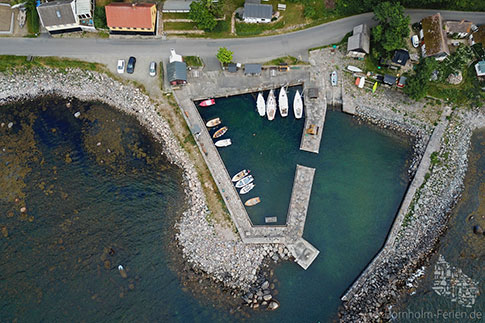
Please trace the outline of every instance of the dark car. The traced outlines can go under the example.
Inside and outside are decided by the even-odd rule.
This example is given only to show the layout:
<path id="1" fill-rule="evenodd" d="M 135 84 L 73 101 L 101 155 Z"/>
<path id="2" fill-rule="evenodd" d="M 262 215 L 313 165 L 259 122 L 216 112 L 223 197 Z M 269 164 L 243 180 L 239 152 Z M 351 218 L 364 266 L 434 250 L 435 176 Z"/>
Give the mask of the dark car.
<path id="1" fill-rule="evenodd" d="M 128 61 L 127 68 L 127 70 L 126 68 L 127 73 L 132 74 L 134 71 L 136 62 L 136 58 L 134 57 L 130 57 Z"/>

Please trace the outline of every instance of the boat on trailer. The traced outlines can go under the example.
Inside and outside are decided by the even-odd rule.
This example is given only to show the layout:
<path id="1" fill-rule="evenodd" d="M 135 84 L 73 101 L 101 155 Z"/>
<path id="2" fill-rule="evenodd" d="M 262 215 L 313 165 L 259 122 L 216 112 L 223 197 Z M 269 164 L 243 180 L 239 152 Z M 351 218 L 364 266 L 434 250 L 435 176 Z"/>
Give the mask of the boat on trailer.
<path id="1" fill-rule="evenodd" d="M 248 175 L 250 176 L 244 177 L 244 178 L 240 180 L 235 184 L 236 188 L 241 188 L 252 182 L 253 182 L 254 179 L 252 175 Z"/>
<path id="2" fill-rule="evenodd" d="M 294 98 L 293 105 L 294 114 L 296 119 L 300 119 L 302 117 L 303 113 L 303 104 L 301 96 L 298 90 L 297 91 Z"/>
<path id="3" fill-rule="evenodd" d="M 232 177 L 232 182 L 237 182 L 246 176 L 250 173 L 250 170 L 243 169 L 245 170 L 242 170 Z"/>
<path id="4" fill-rule="evenodd" d="M 221 119 L 218 117 L 213 119 L 212 119 L 207 122 L 206 125 L 208 127 L 213 127 L 219 125 L 221 123 Z"/>
<path id="5" fill-rule="evenodd" d="M 240 190 L 240 194 L 245 194 L 252 190 L 255 186 L 255 184 L 253 183 L 251 183 L 246 185 Z"/>
<path id="6" fill-rule="evenodd" d="M 199 106 L 203 107 L 207 107 L 211 106 L 215 104 L 215 99 L 207 99 L 205 100 L 201 102 L 200 102 Z"/>
<path id="7" fill-rule="evenodd" d="M 256 197 L 252 198 L 246 201 L 244 204 L 249 207 L 249 206 L 253 206 L 257 204 L 261 201 L 259 197 Z"/>
<path id="8" fill-rule="evenodd" d="M 274 120 L 276 112 L 276 100 L 274 94 L 274 90 L 270 90 L 266 103 L 266 107 L 267 117 L 269 121 L 270 121 Z"/>
<path id="9" fill-rule="evenodd" d="M 282 87 L 281 88 L 279 94 L 278 102 L 280 114 L 283 118 L 284 117 L 288 116 L 288 99 L 286 90 L 284 86 Z"/>
<path id="10" fill-rule="evenodd" d="M 213 134 L 213 138 L 218 138 L 225 134 L 227 132 L 228 128 L 225 126 L 223 127 L 218 130 Z"/>
<path id="11" fill-rule="evenodd" d="M 263 93 L 261 92 L 259 92 L 257 99 L 257 109 L 260 116 L 263 117 L 265 116 L 266 112 L 265 99 L 264 101 Z"/>
<path id="12" fill-rule="evenodd" d="M 222 147 L 226 147 L 231 145 L 232 144 L 231 139 L 224 139 L 222 140 L 217 140 L 219 141 L 215 142 L 215 146 L 220 148 Z"/>

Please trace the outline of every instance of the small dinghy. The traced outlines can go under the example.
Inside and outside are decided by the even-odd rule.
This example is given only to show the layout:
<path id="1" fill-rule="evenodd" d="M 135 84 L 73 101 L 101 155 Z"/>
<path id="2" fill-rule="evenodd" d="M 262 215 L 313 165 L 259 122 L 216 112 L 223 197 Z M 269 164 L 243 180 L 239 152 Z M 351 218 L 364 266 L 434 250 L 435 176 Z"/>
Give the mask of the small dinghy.
<path id="1" fill-rule="evenodd" d="M 236 188 L 241 188 L 246 185 L 252 182 L 253 182 L 254 179 L 252 175 L 248 175 L 250 176 L 244 177 L 244 178 L 240 180 L 235 184 Z"/>
<path id="2" fill-rule="evenodd" d="M 218 147 L 226 147 L 231 145 L 232 144 L 231 139 L 225 139 L 221 140 L 217 140 L 219 141 L 215 142 L 215 146 Z"/>
<path id="3" fill-rule="evenodd" d="M 219 125 L 221 123 L 221 119 L 218 117 L 213 119 L 212 119 L 207 122 L 206 125 L 208 127 L 213 127 Z"/>
<path id="4" fill-rule="evenodd" d="M 215 104 L 215 99 L 209 99 L 202 101 L 199 105 L 199 106 L 204 107 L 208 107 Z"/>
<path id="5" fill-rule="evenodd" d="M 281 87 L 279 94 L 278 102 L 280 114 L 283 117 L 287 117 L 288 115 L 288 99 L 287 95 L 286 90 L 283 85 L 283 87 Z"/>
<path id="6" fill-rule="evenodd" d="M 249 206 L 253 206 L 257 204 L 261 201 L 259 197 L 254 197 L 256 198 L 252 198 L 246 201 L 244 204 L 249 207 Z"/>
<path id="7" fill-rule="evenodd" d="M 232 182 L 237 182 L 246 176 L 250 173 L 250 170 L 243 169 L 245 170 L 242 170 L 232 177 Z"/>
<path id="8" fill-rule="evenodd" d="M 358 73 L 362 73 L 363 71 L 363 70 L 357 67 L 350 65 L 346 67 L 348 68 L 347 69 L 352 72 Z"/>
<path id="9" fill-rule="evenodd" d="M 271 89 L 266 102 L 266 107 L 267 117 L 269 121 L 271 121 L 275 118 L 276 110 L 276 101 L 273 89 L 272 91 Z"/>
<path id="10" fill-rule="evenodd" d="M 124 278 L 127 278 L 127 274 L 126 271 L 122 265 L 119 265 L 118 268 L 119 271 L 121 276 Z"/>
<path id="11" fill-rule="evenodd" d="M 225 134 L 227 132 L 228 128 L 225 126 L 223 127 L 218 130 L 213 134 L 213 138 L 218 138 Z"/>
<path id="12" fill-rule="evenodd" d="M 265 101 L 262 92 L 259 92 L 257 99 L 257 108 L 258 112 L 261 117 L 264 117 L 266 112 Z"/>
<path id="13" fill-rule="evenodd" d="M 297 91 L 294 98 L 293 106 L 294 114 L 296 119 L 300 119 L 302 117 L 303 111 L 303 104 L 301 96 L 298 90 Z"/>
<path id="14" fill-rule="evenodd" d="M 255 184 L 253 183 L 251 183 L 246 185 L 240 190 L 240 194 L 245 194 L 252 190 L 255 186 Z"/>

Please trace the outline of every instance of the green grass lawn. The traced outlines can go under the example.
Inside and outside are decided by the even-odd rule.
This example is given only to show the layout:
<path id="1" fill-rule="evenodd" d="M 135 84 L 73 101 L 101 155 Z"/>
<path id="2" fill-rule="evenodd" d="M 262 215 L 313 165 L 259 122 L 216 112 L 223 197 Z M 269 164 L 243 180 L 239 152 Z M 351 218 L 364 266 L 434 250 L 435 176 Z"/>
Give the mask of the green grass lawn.
<path id="1" fill-rule="evenodd" d="M 185 30 L 183 31 L 192 30 L 198 30 L 196 24 L 192 22 L 167 22 L 165 23 L 164 24 L 164 30 Z"/>
<path id="2" fill-rule="evenodd" d="M 263 65 L 267 66 L 283 64 L 285 63 L 289 65 L 306 65 L 310 63 L 300 61 L 300 60 L 295 57 L 291 56 L 284 56 L 286 57 L 282 57 L 275 59 L 274 59 L 263 64 Z"/>
<path id="3" fill-rule="evenodd" d="M 203 64 L 201 59 L 197 56 L 183 56 L 183 59 L 187 66 L 196 67 L 201 67 Z"/>
<path id="4" fill-rule="evenodd" d="M 4 56 L 0 56 L 0 72 L 7 72 L 14 69 L 20 68 L 24 68 L 29 69 L 33 67 L 48 67 L 61 69 L 72 68 L 80 68 L 84 70 L 88 70 L 107 73 L 110 74 L 104 65 L 100 64 L 81 61 L 69 59 L 61 59 L 54 57 L 34 57 L 32 61 L 28 62 L 26 56 L 2 55 Z"/>
<path id="5" fill-rule="evenodd" d="M 189 14 L 187 13 L 163 13 L 162 15 L 162 19 L 189 19 Z"/>

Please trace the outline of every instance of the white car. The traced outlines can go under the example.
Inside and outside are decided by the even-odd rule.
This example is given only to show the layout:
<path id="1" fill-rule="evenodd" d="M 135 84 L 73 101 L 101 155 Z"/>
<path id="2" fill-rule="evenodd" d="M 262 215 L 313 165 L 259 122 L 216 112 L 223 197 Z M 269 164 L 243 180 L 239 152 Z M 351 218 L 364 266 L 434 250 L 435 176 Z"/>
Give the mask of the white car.
<path id="1" fill-rule="evenodd" d="M 120 60 L 122 59 L 118 60 L 117 67 L 117 71 L 119 74 L 123 74 L 125 69 L 125 60 Z"/>
<path id="2" fill-rule="evenodd" d="M 413 35 L 412 38 L 411 37 L 413 47 L 417 48 L 419 45 L 419 39 L 417 35 Z"/>

